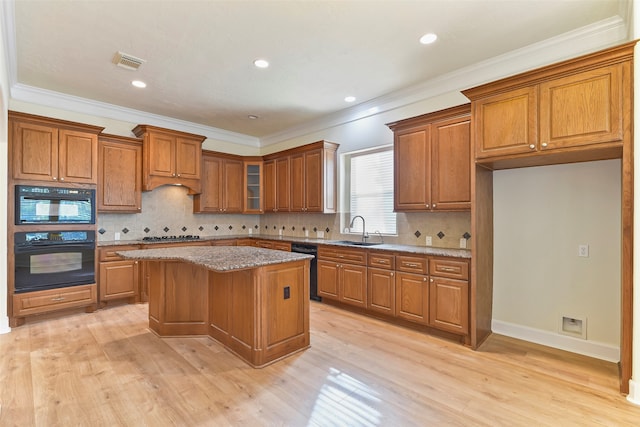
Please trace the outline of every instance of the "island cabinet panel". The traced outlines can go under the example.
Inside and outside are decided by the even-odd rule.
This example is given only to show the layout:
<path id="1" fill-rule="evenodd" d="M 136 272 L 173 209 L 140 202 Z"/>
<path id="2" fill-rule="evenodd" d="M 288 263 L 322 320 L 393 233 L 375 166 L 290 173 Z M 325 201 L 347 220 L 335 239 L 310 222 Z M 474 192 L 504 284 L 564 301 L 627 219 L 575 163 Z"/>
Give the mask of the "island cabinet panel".
<path id="1" fill-rule="evenodd" d="M 166 261 L 162 262 L 148 261 L 149 287 L 149 303 L 150 328 L 162 336 L 181 335 L 202 335 L 208 333 L 208 275 L 206 269 L 188 263 Z"/>
<path id="2" fill-rule="evenodd" d="M 230 343 L 229 345 L 232 350 L 247 360 L 254 361 L 256 357 L 254 351 L 256 348 L 255 341 L 257 337 L 255 332 L 256 322 L 255 303 L 261 299 L 260 290 L 254 274 L 250 271 L 232 273 L 231 306 L 231 322 L 229 326 Z"/>
<path id="3" fill-rule="evenodd" d="M 264 285 L 262 289 L 265 293 L 264 298 L 265 308 L 262 312 L 262 323 L 267 325 L 264 340 L 264 353 L 261 357 L 261 364 L 280 358 L 300 348 L 306 348 L 309 344 L 309 291 L 306 285 L 309 272 L 307 261 L 286 267 L 265 267 L 263 273 Z"/>
<path id="4" fill-rule="evenodd" d="M 231 335 L 230 326 L 232 321 L 231 316 L 233 312 L 232 301 L 232 297 L 233 275 L 209 271 L 209 330 L 207 334 L 221 343 L 229 347 L 231 342 Z"/>
<path id="5" fill-rule="evenodd" d="M 104 128 L 10 111 L 8 115 L 10 126 L 9 138 L 12 161 L 10 165 L 12 177 L 17 180 L 32 180 L 50 182 L 89 184 L 97 184 L 98 174 L 98 135 Z"/>

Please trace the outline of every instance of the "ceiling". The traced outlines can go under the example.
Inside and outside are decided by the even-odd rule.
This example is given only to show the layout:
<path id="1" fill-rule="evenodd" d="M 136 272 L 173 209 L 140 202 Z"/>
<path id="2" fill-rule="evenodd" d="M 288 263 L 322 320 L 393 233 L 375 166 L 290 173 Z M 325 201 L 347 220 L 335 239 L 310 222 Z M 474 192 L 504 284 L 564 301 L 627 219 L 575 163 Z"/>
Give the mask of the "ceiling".
<path id="1" fill-rule="evenodd" d="M 8 37 L 16 44 L 8 49 L 15 62 L 13 83 L 56 92 L 261 138 L 272 135 L 374 99 L 378 99 L 453 71 L 614 16 L 628 13 L 628 0 L 545 0 L 301 1 L 120 0 L 116 1 L 14 0 L 14 34 Z M 147 61 L 136 71 L 119 68 L 111 61 L 118 50 Z M 438 34 L 437 42 L 423 46 L 417 40 L 428 31 Z M 257 69 L 252 62 L 258 58 L 270 60 L 268 69 Z M 148 83 L 146 89 L 136 89 L 129 83 L 136 78 Z M 357 98 L 351 105 L 343 100 L 348 94 Z"/>

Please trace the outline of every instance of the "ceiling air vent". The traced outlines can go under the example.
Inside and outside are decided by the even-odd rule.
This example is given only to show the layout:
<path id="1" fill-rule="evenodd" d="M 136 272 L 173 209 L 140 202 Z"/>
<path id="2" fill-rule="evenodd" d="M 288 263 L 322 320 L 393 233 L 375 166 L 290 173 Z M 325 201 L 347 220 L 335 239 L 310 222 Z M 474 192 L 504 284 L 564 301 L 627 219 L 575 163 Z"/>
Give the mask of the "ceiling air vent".
<path id="1" fill-rule="evenodd" d="M 117 52 L 113 59 L 113 63 L 120 67 L 131 70 L 136 70 L 146 61 L 142 59 L 136 57 L 122 52 Z"/>

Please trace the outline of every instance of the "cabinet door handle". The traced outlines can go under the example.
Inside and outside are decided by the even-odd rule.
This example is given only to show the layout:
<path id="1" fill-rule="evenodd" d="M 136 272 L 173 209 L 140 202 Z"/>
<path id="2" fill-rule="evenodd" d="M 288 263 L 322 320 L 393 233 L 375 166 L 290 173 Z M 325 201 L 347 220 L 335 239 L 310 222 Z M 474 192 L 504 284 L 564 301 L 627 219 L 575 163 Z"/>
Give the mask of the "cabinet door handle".
<path id="1" fill-rule="evenodd" d="M 61 297 L 63 296 L 59 297 L 56 297 L 51 299 L 51 301 L 57 302 L 62 301 L 66 300 L 65 299 L 65 297 Z"/>
<path id="2" fill-rule="evenodd" d="M 434 208 L 436 208 L 437 205 L 435 203 L 431 206 Z"/>
<path id="3" fill-rule="evenodd" d="M 425 204 L 426 208 L 429 208 L 431 206 L 429 204 Z"/>
<path id="4" fill-rule="evenodd" d="M 434 282 L 434 279 L 430 279 L 430 282 Z"/>
<path id="5" fill-rule="evenodd" d="M 60 181 L 64 181 L 64 177 L 62 177 L 61 176 Z"/>
<path id="6" fill-rule="evenodd" d="M 377 260 L 374 262 L 381 264 L 387 264 L 389 263 L 388 260 Z"/>
<path id="7" fill-rule="evenodd" d="M 419 267 L 419 265 L 414 263 L 405 263 L 404 265 L 408 267 L 414 267 L 412 268 Z"/>
<path id="8" fill-rule="evenodd" d="M 529 147 L 529 148 L 533 150 L 534 148 L 535 150 L 535 145 L 534 144 L 530 144 Z"/>
<path id="9" fill-rule="evenodd" d="M 544 148 L 545 148 L 549 145 L 545 142 L 540 145 Z"/>
<path id="10" fill-rule="evenodd" d="M 456 270 L 456 269 L 449 267 L 440 267 L 439 270 L 449 272 L 455 272 Z"/>
<path id="11" fill-rule="evenodd" d="M 177 177 L 180 177 L 181 175 L 182 174 L 177 174 Z"/>
<path id="12" fill-rule="evenodd" d="M 425 278 L 424 276 L 423 281 L 426 282 L 427 280 L 426 276 Z"/>
<path id="13" fill-rule="evenodd" d="M 389 276 L 394 277 L 394 273 L 393 272 L 389 274 L 391 275 Z"/>

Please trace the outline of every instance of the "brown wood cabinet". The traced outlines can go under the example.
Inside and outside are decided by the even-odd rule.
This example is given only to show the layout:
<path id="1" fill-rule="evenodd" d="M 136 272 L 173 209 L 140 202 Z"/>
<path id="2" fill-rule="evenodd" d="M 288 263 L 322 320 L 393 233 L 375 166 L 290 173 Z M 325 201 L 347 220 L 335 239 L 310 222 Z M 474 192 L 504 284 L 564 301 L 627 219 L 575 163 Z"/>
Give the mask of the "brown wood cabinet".
<path id="1" fill-rule="evenodd" d="M 388 124 L 394 132 L 394 211 L 446 211 L 469 210 L 471 197 L 470 188 L 471 159 L 470 154 L 470 105 L 464 105 Z"/>
<path id="2" fill-rule="evenodd" d="M 386 253 L 370 252 L 368 256 L 367 288 L 368 294 L 367 309 L 380 312 L 394 317 L 396 312 L 395 301 L 395 255 Z"/>
<path id="3" fill-rule="evenodd" d="M 243 213 L 252 214 L 260 214 L 264 212 L 264 197 L 263 164 L 262 160 L 250 160 L 244 159 L 244 196 Z"/>
<path id="4" fill-rule="evenodd" d="M 222 153 L 218 153 L 204 150 L 202 158 L 202 180 L 201 193 L 194 196 L 193 208 L 195 213 L 242 213 L 243 209 L 243 184 L 244 164 L 241 156 L 226 155 Z"/>
<path id="5" fill-rule="evenodd" d="M 202 143 L 206 137 L 193 134 L 146 125 L 137 125 L 132 132 L 138 137 L 143 139 L 143 190 L 148 191 L 165 184 L 179 184 L 188 187 L 193 195 L 201 192 L 201 171 Z"/>
<path id="6" fill-rule="evenodd" d="M 564 63 L 516 76 L 462 92 L 472 100 L 474 122 L 475 156 L 479 163 L 495 168 L 541 165 L 620 157 L 625 130 L 628 126 L 630 106 L 629 80 L 631 67 L 630 61 L 622 61 L 599 54 L 600 65 L 591 60 Z"/>
<path id="7" fill-rule="evenodd" d="M 85 307 L 87 312 L 93 312 L 97 307 L 97 292 L 96 284 L 89 284 L 48 290 L 31 292 L 20 294 L 13 294 L 12 298 L 13 308 L 12 317 L 20 319 L 30 315 L 45 313 L 58 310 L 81 307 Z M 18 324 L 23 323 L 18 320 Z"/>
<path id="8" fill-rule="evenodd" d="M 254 247 L 259 247 L 269 249 L 280 250 L 290 252 L 291 250 L 291 243 L 287 242 L 268 240 L 257 239 L 252 242 Z"/>
<path id="9" fill-rule="evenodd" d="M 115 246 L 103 247 L 98 250 L 99 268 L 98 280 L 99 296 L 100 302 L 124 298 L 128 298 L 131 303 L 135 302 L 139 298 L 140 276 L 139 262 L 135 260 L 127 260 L 122 258 L 116 254 L 117 251 L 134 250 L 138 249 L 139 245 L 123 245 L 121 246 Z"/>
<path id="10" fill-rule="evenodd" d="M 318 250 L 318 296 L 337 300 L 344 303 L 365 308 L 367 307 L 367 272 L 366 263 L 367 255 L 365 250 L 346 248 L 339 248 L 332 246 L 320 246 Z"/>
<path id="11" fill-rule="evenodd" d="M 141 212 L 142 172 L 142 140 L 112 135 L 100 134 L 98 140 L 99 151 L 98 156 L 98 175 L 97 198 L 97 208 L 99 212 L 106 212 L 137 213 Z"/>
<path id="12" fill-rule="evenodd" d="M 80 184 L 97 184 L 98 176 L 98 135 L 104 128 L 9 111 L 9 137 L 11 157 L 10 167 L 11 175 L 15 180 L 34 180 L 38 181 Z"/>
<path id="13" fill-rule="evenodd" d="M 469 264 L 465 261 L 436 258 L 431 258 L 429 262 L 430 277 L 429 282 L 429 325 L 439 329 L 464 335 L 468 334 L 469 328 Z"/>
<path id="14" fill-rule="evenodd" d="M 429 290 L 428 261 L 427 257 L 402 255 L 396 256 L 396 316 L 418 323 L 425 324 L 429 324 Z"/>
<path id="15" fill-rule="evenodd" d="M 265 210 L 275 212 L 283 211 L 335 213 L 337 204 L 337 144 L 325 141 L 319 141 L 307 145 L 265 156 L 265 185 L 266 197 Z"/>
<path id="16" fill-rule="evenodd" d="M 286 212 L 290 211 L 291 184 L 290 163 L 290 157 L 286 155 L 281 157 L 273 158 L 264 162 L 265 207 L 264 208 L 266 212 Z"/>

